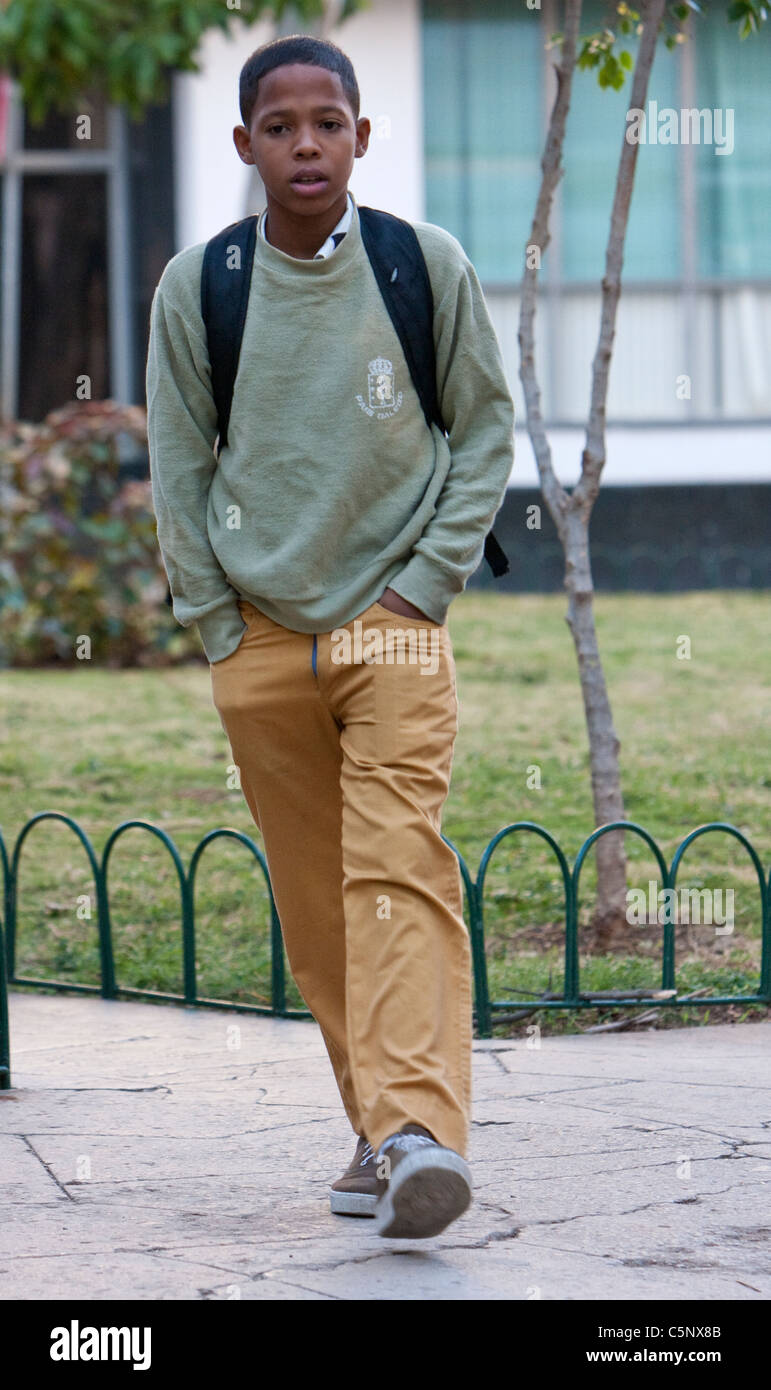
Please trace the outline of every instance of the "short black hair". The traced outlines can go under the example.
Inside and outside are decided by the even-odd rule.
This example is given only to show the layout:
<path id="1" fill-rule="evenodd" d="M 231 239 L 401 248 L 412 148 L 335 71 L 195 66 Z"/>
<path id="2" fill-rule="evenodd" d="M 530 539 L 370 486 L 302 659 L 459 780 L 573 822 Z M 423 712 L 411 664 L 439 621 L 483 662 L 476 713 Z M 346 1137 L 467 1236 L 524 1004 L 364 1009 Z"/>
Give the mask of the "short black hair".
<path id="1" fill-rule="evenodd" d="M 256 100 L 259 79 L 269 72 L 283 65 L 298 63 L 321 67 L 339 75 L 345 95 L 354 114 L 354 121 L 359 121 L 360 95 L 354 69 L 348 56 L 332 42 L 307 35 L 296 34 L 279 38 L 262 45 L 248 58 L 241 71 L 239 82 L 239 100 L 243 124 L 249 130 Z"/>

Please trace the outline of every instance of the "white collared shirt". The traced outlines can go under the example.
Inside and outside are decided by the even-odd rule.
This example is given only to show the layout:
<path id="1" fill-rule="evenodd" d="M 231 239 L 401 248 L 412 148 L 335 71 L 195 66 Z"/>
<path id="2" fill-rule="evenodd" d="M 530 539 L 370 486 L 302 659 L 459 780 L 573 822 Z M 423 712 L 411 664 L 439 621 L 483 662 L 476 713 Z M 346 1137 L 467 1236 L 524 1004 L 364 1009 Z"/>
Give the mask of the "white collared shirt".
<path id="1" fill-rule="evenodd" d="M 347 204 L 345 212 L 337 224 L 313 258 L 318 259 L 325 258 L 333 254 L 342 239 L 349 229 L 353 214 L 353 203 L 350 193 L 347 193 Z M 265 225 L 267 217 L 267 209 L 265 209 L 260 218 L 258 226 L 261 235 L 265 240 Z"/>

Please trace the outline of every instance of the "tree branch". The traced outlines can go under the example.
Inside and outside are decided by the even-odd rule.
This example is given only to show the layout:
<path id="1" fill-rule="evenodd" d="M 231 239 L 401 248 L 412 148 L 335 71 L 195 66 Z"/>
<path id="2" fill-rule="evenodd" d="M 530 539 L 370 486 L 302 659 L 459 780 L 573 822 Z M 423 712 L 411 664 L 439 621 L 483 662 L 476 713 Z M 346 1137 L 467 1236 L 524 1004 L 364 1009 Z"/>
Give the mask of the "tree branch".
<path id="1" fill-rule="evenodd" d="M 554 474 L 550 444 L 546 435 L 541 407 L 541 393 L 535 366 L 535 318 L 537 295 L 538 268 L 526 262 L 522 281 L 518 338 L 520 349 L 519 373 L 525 395 L 527 426 L 537 463 L 543 495 L 558 531 L 562 534 L 563 518 L 570 499 Z M 570 102 L 582 5 L 580 0 L 567 0 L 565 30 L 561 47 L 561 62 L 555 65 L 557 90 L 550 118 L 543 158 L 541 162 L 542 178 L 530 232 L 529 246 L 539 248 L 541 260 L 551 238 L 549 229 L 551 210 L 556 189 L 563 172 L 561 161 Z"/>
<path id="2" fill-rule="evenodd" d="M 601 473 L 606 460 L 606 406 L 618 304 L 620 297 L 624 248 L 639 145 L 627 140 L 625 127 L 618 167 L 602 285 L 600 330 L 592 368 L 591 404 L 581 465 L 581 477 L 570 498 L 573 504 L 587 519 L 599 490 Z M 668 0 L 644 0 L 641 7 L 643 28 L 633 77 L 630 108 L 644 111 L 658 36 Z"/>

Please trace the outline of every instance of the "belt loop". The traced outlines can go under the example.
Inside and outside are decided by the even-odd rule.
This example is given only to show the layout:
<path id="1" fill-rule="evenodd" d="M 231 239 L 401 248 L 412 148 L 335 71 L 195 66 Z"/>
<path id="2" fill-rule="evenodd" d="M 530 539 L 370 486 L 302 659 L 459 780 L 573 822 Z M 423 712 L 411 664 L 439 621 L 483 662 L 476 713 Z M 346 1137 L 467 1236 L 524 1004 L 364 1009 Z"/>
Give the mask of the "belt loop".
<path id="1" fill-rule="evenodd" d="M 311 660 L 312 669 L 315 677 L 317 674 L 317 636 L 314 632 L 313 637 L 313 642 Z"/>

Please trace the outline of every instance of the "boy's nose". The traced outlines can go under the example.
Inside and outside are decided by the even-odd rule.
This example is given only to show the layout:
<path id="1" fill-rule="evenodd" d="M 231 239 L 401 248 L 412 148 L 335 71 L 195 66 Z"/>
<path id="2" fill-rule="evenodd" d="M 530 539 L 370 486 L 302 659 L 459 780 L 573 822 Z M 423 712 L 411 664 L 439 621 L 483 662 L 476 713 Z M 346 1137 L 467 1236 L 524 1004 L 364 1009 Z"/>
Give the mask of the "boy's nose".
<path id="1" fill-rule="evenodd" d="M 304 130 L 301 129 L 298 133 L 294 149 L 294 154 L 312 154 L 314 151 L 320 153 L 320 147 L 317 135 L 314 130 L 311 128 Z"/>

